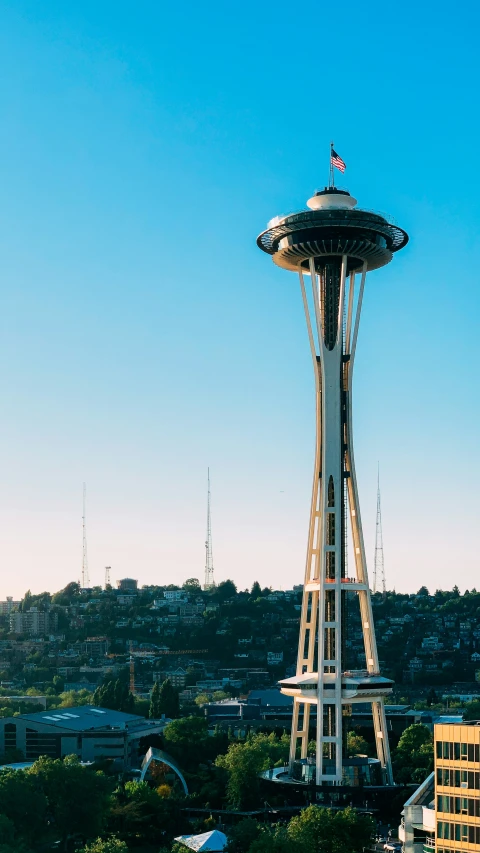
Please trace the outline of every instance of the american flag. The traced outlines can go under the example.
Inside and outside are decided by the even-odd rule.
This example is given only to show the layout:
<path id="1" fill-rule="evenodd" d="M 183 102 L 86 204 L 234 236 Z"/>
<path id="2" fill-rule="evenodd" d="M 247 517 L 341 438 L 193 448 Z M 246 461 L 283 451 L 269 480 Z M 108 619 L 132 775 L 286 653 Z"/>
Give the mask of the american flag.
<path id="1" fill-rule="evenodd" d="M 342 173 L 346 170 L 346 165 L 342 158 L 337 154 L 333 148 L 331 150 L 331 165 L 336 168 Z"/>

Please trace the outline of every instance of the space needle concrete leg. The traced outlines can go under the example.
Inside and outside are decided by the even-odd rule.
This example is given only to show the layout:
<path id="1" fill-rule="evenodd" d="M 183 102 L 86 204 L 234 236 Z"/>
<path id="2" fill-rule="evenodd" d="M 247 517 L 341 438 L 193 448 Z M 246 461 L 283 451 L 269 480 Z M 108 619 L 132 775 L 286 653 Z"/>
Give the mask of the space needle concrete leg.
<path id="1" fill-rule="evenodd" d="M 362 527 L 353 449 L 352 408 L 352 390 L 353 370 L 360 315 L 362 304 L 366 273 L 366 263 L 365 261 L 360 285 L 348 370 L 347 395 L 346 401 L 347 409 L 347 447 L 346 456 L 348 469 L 350 473 L 348 480 L 348 490 L 351 526 L 354 550 L 357 579 L 364 587 L 358 592 L 367 669 L 371 674 L 379 672 L 379 662 L 373 623 L 373 616 Z M 386 723 L 383 697 L 371 703 L 377 753 L 388 784 L 393 784 L 393 776 Z"/>
<path id="2" fill-rule="evenodd" d="M 319 476 L 321 456 L 321 380 L 315 341 L 307 298 L 303 273 L 300 268 L 299 273 L 301 290 L 314 372 L 316 400 L 316 425 L 315 456 L 306 562 L 297 659 L 297 675 L 313 671 L 315 654 L 318 616 L 318 590 L 308 590 L 308 583 L 318 578 L 318 548 L 317 544 L 319 515 L 318 507 L 319 493 Z M 310 715 L 310 704 L 301 702 L 295 696 L 294 703 L 289 761 L 291 773 L 297 753 L 297 742 L 301 740 L 300 758 L 307 758 Z M 300 714 L 303 710 L 303 723 L 300 729 Z"/>

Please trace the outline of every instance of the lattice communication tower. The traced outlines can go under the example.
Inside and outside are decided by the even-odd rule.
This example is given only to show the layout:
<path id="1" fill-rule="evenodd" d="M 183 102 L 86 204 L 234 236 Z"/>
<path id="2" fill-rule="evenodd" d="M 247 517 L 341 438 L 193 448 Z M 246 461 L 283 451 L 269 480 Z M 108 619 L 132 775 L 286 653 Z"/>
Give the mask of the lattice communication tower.
<path id="1" fill-rule="evenodd" d="M 205 545 L 206 556 L 205 567 L 204 590 L 212 589 L 215 585 L 214 576 L 212 540 L 211 527 L 211 499 L 210 484 L 209 467 L 207 470 L 207 527 Z"/>
<path id="2" fill-rule="evenodd" d="M 86 529 L 86 484 L 83 482 L 83 505 L 82 528 L 82 588 L 89 588 L 90 584 L 88 566 L 87 544 Z"/>
<path id="3" fill-rule="evenodd" d="M 383 538 L 382 530 L 381 507 L 381 500 L 379 476 L 378 471 L 377 490 L 376 532 L 375 545 L 373 583 L 373 593 L 381 592 L 385 598 L 386 593 L 386 583 L 384 565 Z"/>

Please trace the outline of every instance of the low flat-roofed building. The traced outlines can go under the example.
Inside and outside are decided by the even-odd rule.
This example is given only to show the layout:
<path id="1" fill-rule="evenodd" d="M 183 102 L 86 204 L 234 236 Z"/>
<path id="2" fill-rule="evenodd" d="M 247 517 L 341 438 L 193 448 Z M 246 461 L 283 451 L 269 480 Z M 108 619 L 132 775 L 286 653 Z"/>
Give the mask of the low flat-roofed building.
<path id="1" fill-rule="evenodd" d="M 85 762 L 92 762 L 109 758 L 114 759 L 119 768 L 139 766 L 139 757 L 142 753 L 139 742 L 144 737 L 162 732 L 169 720 L 148 720 L 141 716 L 90 706 L 82 706 L 14 716 L 0 719 L 0 754 L 15 749 L 21 751 L 26 761 L 33 761 L 43 754 L 53 758 L 62 758 L 73 753 Z"/>

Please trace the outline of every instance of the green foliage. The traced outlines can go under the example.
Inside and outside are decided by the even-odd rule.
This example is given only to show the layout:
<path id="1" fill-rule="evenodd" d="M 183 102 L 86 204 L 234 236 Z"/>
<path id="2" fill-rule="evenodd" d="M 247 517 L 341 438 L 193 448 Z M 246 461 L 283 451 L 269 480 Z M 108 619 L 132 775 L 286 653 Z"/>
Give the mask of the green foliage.
<path id="1" fill-rule="evenodd" d="M 0 813 L 0 853 L 31 853 L 32 848 L 24 842 L 16 831 L 13 822 L 8 818 Z"/>
<path id="2" fill-rule="evenodd" d="M 94 704 L 93 699 L 93 694 L 85 688 L 79 691 L 71 690 L 62 692 L 52 700 L 47 700 L 48 709 L 67 708 L 91 704 Z"/>
<path id="3" fill-rule="evenodd" d="M 480 701 L 475 700 L 466 704 L 463 718 L 467 721 L 476 720 L 480 720 Z"/>
<path id="4" fill-rule="evenodd" d="M 190 578 L 185 581 L 182 587 L 184 590 L 190 593 L 201 593 L 201 586 L 199 580 L 196 578 Z"/>
<path id="5" fill-rule="evenodd" d="M 424 724 L 413 724 L 403 732 L 393 756 L 394 773 L 397 783 L 422 782 L 433 768 L 433 738 L 429 729 Z"/>
<path id="6" fill-rule="evenodd" d="M 255 805 L 258 801 L 259 793 L 259 781 L 258 774 L 262 771 L 286 761 L 289 749 L 289 739 L 285 734 L 279 740 L 273 732 L 269 735 L 258 733 L 248 737 L 245 743 L 231 743 L 226 754 L 218 756 L 216 760 L 216 766 L 225 769 L 228 775 L 227 792 L 227 799 L 230 806 L 240 809 Z"/>
<path id="7" fill-rule="evenodd" d="M 167 837 L 171 839 L 188 827 L 180 809 L 182 800 L 173 796 L 163 798 L 145 782 L 133 782 L 127 782 L 123 790 L 119 790 L 110 810 L 108 824 L 108 830 L 128 843 L 138 844 L 138 839 L 145 843 L 158 843 L 159 838 Z"/>
<path id="8" fill-rule="evenodd" d="M 134 713 L 134 699 L 133 694 L 129 692 L 129 688 L 127 683 L 120 679 L 109 679 L 101 685 L 97 687 L 93 695 L 93 704 L 97 706 L 128 713 Z"/>
<path id="9" fill-rule="evenodd" d="M 115 836 L 111 836 L 106 839 L 97 838 L 97 839 L 84 847 L 82 853 L 128 853 L 128 847 L 126 843 Z"/>
<path id="10" fill-rule="evenodd" d="M 255 599 L 261 597 L 262 593 L 262 591 L 260 585 L 257 580 L 255 581 L 252 586 L 251 591 L 251 596 Z"/>
<path id="11" fill-rule="evenodd" d="M 9 828 L 10 835 L 14 833 L 15 840 L 20 839 L 27 844 L 32 844 L 44 835 L 45 825 L 45 819 L 48 807 L 48 799 L 35 783 L 35 779 L 28 773 L 7 769 L 0 772 L 0 812 L 4 820 L 4 824 Z M 5 823 L 6 818 L 10 823 Z"/>
<path id="12" fill-rule="evenodd" d="M 208 734 L 207 722 L 204 717 L 189 716 L 175 720 L 168 724 L 163 733 L 165 744 L 165 748 L 178 762 L 182 769 L 198 775 L 199 765 L 204 762 L 213 761 L 220 752 L 226 751 L 228 744 L 228 737 L 222 733 L 217 733 L 212 736 Z"/>
<path id="13" fill-rule="evenodd" d="M 216 597 L 221 601 L 225 601 L 235 596 L 237 592 L 237 588 L 234 582 L 230 580 L 226 580 L 217 585 L 215 591 Z"/>
<path id="14" fill-rule="evenodd" d="M 64 840 L 71 834 L 80 834 L 85 838 L 93 838 L 101 833 L 105 821 L 110 793 L 110 782 L 103 774 L 82 766 L 78 758 L 72 755 L 63 760 L 40 757 L 28 772 L 28 778 L 35 780 L 37 790 L 41 791 L 48 804 L 48 809 L 55 827 Z"/>
<path id="15" fill-rule="evenodd" d="M 349 853 L 360 850 L 370 844 L 374 829 L 374 822 L 371 816 L 359 813 L 352 808 L 336 811 L 315 806 L 309 806 L 297 816 L 291 819 L 288 826 L 288 838 L 304 853 Z"/>
<path id="16" fill-rule="evenodd" d="M 347 753 L 348 757 L 353 757 L 357 755 L 369 755 L 370 748 L 368 742 L 360 735 L 355 732 L 351 731 L 347 733 Z"/>
<path id="17" fill-rule="evenodd" d="M 260 833 L 260 828 L 255 820 L 248 818 L 241 821 L 230 829 L 228 838 L 227 853 L 249 853 L 252 844 L 258 837 Z"/>
<path id="18" fill-rule="evenodd" d="M 179 702 L 178 691 L 174 688 L 170 679 L 166 679 L 161 686 L 156 681 L 152 690 L 149 710 L 149 717 L 153 719 L 157 719 L 164 715 L 168 718 L 174 719 L 179 716 L 180 711 Z"/>
<path id="19" fill-rule="evenodd" d="M 287 828 L 280 826 L 275 827 L 262 827 L 256 840 L 255 839 L 248 849 L 248 853 L 302 853 L 302 847 L 289 836 Z"/>

